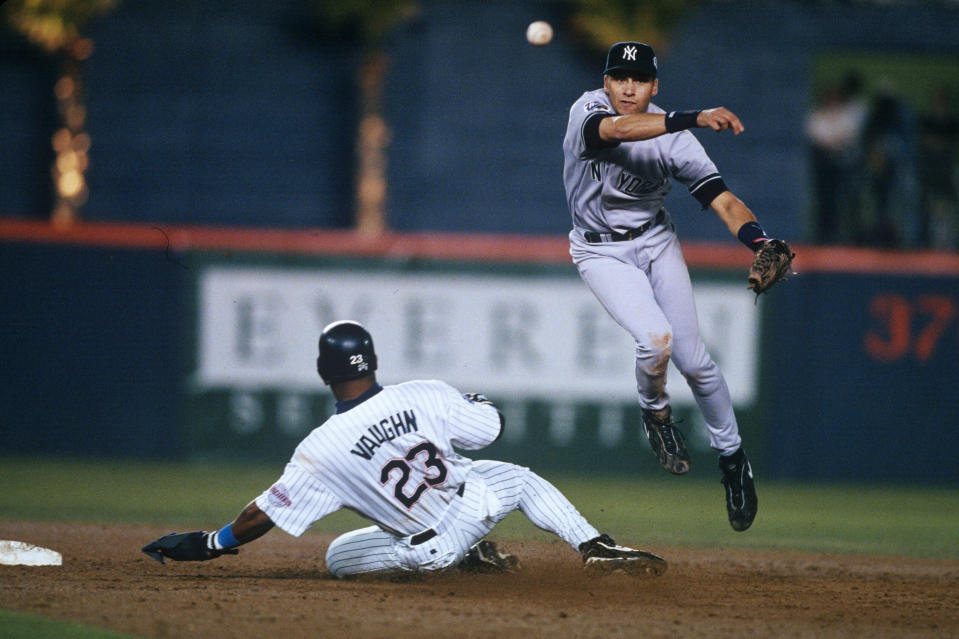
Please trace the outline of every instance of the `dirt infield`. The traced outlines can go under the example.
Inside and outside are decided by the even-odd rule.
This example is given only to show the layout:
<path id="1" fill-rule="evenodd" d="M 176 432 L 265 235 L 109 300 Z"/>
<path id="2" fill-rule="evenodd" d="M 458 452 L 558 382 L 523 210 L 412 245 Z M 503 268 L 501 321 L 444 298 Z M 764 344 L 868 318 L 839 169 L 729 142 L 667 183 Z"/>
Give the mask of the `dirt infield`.
<path id="1" fill-rule="evenodd" d="M 661 578 L 637 579 L 619 575 L 592 579 L 582 572 L 578 556 L 563 543 L 515 542 L 502 544 L 523 560 L 523 571 L 512 575 L 436 575 L 403 580 L 336 581 L 326 573 L 323 558 L 329 538 L 310 534 L 298 540 L 277 531 L 241 550 L 241 554 L 203 563 L 157 563 L 138 551 L 144 543 L 170 530 L 147 527 L 0 521 L 0 539 L 21 540 L 61 551 L 65 560 L 60 567 L 0 566 L 0 608 L 90 624 L 142 637 L 268 637 L 278 639 L 312 637 L 417 639 L 442 634 L 458 637 L 536 638 L 597 637 L 959 637 L 959 561 L 827 555 L 792 552 L 650 548 L 670 561 L 669 571 Z"/>

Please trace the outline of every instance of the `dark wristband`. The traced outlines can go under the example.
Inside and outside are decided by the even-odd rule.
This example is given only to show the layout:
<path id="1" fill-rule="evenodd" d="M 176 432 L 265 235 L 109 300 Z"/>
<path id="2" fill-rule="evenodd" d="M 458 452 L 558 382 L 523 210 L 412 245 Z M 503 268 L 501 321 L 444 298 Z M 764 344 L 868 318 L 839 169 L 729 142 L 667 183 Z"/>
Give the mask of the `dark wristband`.
<path id="1" fill-rule="evenodd" d="M 762 242 L 769 239 L 762 227 L 756 222 L 747 222 L 741 226 L 737 234 L 738 239 L 748 248 L 754 251 L 758 249 Z"/>
<path id="2" fill-rule="evenodd" d="M 668 113 L 665 117 L 665 125 L 667 133 L 671 133 L 696 127 L 697 125 L 697 118 L 701 110 L 687 110 L 685 111 L 673 111 Z"/>

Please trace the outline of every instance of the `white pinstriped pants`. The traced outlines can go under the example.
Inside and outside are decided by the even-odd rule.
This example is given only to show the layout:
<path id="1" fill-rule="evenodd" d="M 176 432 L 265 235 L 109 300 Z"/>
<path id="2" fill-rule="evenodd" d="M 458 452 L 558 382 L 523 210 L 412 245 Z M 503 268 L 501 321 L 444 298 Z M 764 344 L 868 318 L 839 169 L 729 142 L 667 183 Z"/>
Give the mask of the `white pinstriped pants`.
<path id="1" fill-rule="evenodd" d="M 438 536 L 416 545 L 410 544 L 410 537 L 399 538 L 375 526 L 355 530 L 337 537 L 328 548 L 326 559 L 328 569 L 338 578 L 368 573 L 441 570 L 457 566 L 471 546 L 488 534 L 495 525 L 513 511 L 519 509 L 539 528 L 557 534 L 574 548 L 599 534 L 557 488 L 525 467 L 499 461 L 475 460 L 465 483 L 465 490 L 458 508 L 452 508 L 446 518 L 434 526 Z"/>

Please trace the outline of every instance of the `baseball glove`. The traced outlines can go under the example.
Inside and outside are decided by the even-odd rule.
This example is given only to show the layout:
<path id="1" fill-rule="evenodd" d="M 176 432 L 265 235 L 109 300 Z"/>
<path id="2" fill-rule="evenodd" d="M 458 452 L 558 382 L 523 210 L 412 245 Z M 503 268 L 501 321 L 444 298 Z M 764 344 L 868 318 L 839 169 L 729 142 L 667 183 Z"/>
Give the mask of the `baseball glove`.
<path id="1" fill-rule="evenodd" d="M 238 554 L 238 550 L 234 548 L 220 550 L 211 548 L 208 542 L 209 533 L 201 530 L 187 533 L 170 533 L 159 538 L 143 547 L 142 551 L 161 563 L 165 563 L 164 557 L 179 561 L 203 561 L 215 558 L 225 554 Z"/>
<path id="2" fill-rule="evenodd" d="M 754 291 L 757 297 L 761 294 L 768 291 L 773 285 L 782 280 L 786 279 L 787 272 L 791 272 L 792 261 L 795 256 L 788 244 L 784 241 L 776 239 L 771 239 L 764 242 L 756 252 L 748 275 L 748 288 Z"/>

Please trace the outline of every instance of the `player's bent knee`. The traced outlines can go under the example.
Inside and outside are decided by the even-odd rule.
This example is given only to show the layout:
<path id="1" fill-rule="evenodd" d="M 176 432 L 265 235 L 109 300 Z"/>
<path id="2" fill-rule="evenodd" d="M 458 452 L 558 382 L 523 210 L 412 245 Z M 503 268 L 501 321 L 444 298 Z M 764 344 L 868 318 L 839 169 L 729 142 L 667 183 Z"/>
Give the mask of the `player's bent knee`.
<path id="1" fill-rule="evenodd" d="M 377 527 L 372 526 L 345 533 L 334 539 L 326 551 L 326 568 L 336 577 L 340 578 L 388 570 L 397 567 L 392 550 L 392 537 Z"/>
<path id="2" fill-rule="evenodd" d="M 705 364 L 691 369 L 680 369 L 684 377 L 693 389 L 705 392 L 710 390 L 722 384 L 722 374 L 718 366 L 713 360 L 709 359 Z M 680 365 L 677 361 L 677 369 Z"/>
<path id="3" fill-rule="evenodd" d="M 673 352 L 673 336 L 671 331 L 666 331 L 662 332 L 650 332 L 647 340 L 637 341 L 636 346 L 636 356 L 639 361 L 668 362 L 672 356 Z"/>

